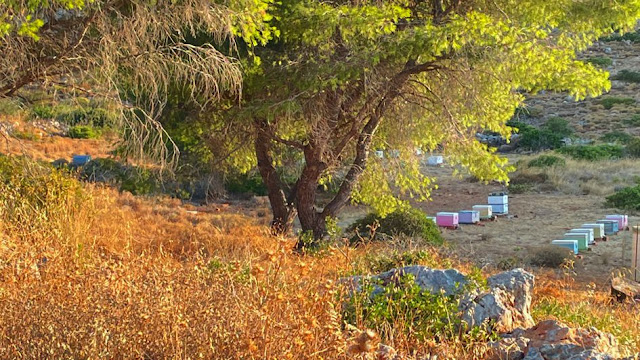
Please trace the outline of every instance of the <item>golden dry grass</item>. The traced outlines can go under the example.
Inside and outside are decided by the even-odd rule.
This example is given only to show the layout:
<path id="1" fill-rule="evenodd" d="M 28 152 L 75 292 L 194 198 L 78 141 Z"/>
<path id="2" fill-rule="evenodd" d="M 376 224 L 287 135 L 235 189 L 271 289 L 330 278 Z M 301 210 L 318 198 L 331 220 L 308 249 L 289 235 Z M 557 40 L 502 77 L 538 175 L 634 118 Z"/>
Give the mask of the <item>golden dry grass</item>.
<path id="1" fill-rule="evenodd" d="M 303 256 L 292 252 L 293 239 L 271 237 L 264 226 L 243 215 L 226 211 L 220 212 L 198 211 L 171 199 L 140 198 L 99 187 L 85 187 L 83 196 L 46 221 L 46 229 L 2 223 L 0 237 L 0 358 L 95 358 L 196 359 L 374 359 L 373 346 L 360 346 L 359 339 L 364 325 L 346 326 L 341 316 L 341 292 L 336 280 L 344 274 L 362 271 L 362 258 L 414 248 L 415 244 L 407 241 L 391 244 L 373 244 L 359 248 L 333 247 L 319 254 Z M 455 341 L 440 343 L 430 340 L 419 342 L 412 333 L 402 332 L 400 323 L 397 329 L 390 329 L 385 342 L 413 359 L 435 354 L 440 359 L 481 359 L 486 349 L 482 344 L 465 344 Z M 537 303 L 547 296 L 566 304 L 585 293 L 570 286 L 564 288 L 543 282 L 536 292 Z M 639 316 L 591 301 L 588 306 L 599 314 L 609 311 L 619 320 L 625 319 L 624 329 L 637 344 Z M 442 264 L 469 271 L 470 265 L 456 260 L 448 250 L 425 249 L 433 252 L 428 265 Z M 375 335 L 371 343 L 381 340 Z"/>

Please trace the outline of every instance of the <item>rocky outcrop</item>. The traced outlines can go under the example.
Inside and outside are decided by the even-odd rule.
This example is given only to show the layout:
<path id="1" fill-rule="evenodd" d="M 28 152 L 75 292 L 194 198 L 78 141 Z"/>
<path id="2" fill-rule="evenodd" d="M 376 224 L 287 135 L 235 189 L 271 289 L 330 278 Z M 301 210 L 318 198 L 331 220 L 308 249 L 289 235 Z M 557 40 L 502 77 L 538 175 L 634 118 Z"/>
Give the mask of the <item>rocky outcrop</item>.
<path id="1" fill-rule="evenodd" d="M 619 357 L 618 343 L 614 337 L 610 334 L 599 331 L 594 328 L 587 329 L 581 328 L 570 328 L 554 320 L 545 320 L 528 329 L 519 328 L 510 333 L 503 335 L 501 341 L 490 343 L 494 350 L 492 359 L 526 360 L 613 360 Z"/>
<path id="2" fill-rule="evenodd" d="M 530 313 L 535 276 L 521 269 L 515 269 L 507 272 L 500 273 L 491 277 L 487 281 L 490 290 L 476 295 L 470 295 L 461 301 L 462 319 L 469 327 L 486 325 L 490 325 L 495 330 L 501 332 L 509 332 L 518 327 L 530 327 L 535 324 Z"/>

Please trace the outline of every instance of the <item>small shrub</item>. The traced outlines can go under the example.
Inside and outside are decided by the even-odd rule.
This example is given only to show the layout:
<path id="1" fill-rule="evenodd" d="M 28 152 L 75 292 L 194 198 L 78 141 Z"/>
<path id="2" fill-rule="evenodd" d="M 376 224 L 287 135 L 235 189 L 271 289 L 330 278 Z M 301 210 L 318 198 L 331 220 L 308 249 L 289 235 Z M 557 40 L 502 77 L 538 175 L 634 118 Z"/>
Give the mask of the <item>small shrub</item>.
<path id="1" fill-rule="evenodd" d="M 566 161 L 562 158 L 554 155 L 542 155 L 528 162 L 528 167 L 538 167 L 542 168 L 556 166 L 562 166 L 566 165 Z"/>
<path id="2" fill-rule="evenodd" d="M 432 339 L 437 342 L 456 339 L 460 337 L 461 318 L 457 316 L 458 310 L 458 304 L 463 294 L 463 287 L 459 293 L 453 295 L 435 294 L 423 291 L 412 276 L 408 275 L 400 280 L 398 284 L 381 288 L 374 284 L 365 284 L 363 291 L 351 297 L 344 308 L 343 317 L 348 324 L 363 324 L 366 328 L 376 330 L 385 339 L 394 336 L 388 329 L 400 329 L 403 333 L 411 334 L 421 341 Z M 495 339 L 496 335 L 483 328 L 476 328 L 470 333 L 474 340 L 484 340 Z"/>
<path id="3" fill-rule="evenodd" d="M 629 157 L 636 158 L 640 158 L 640 139 L 636 138 L 635 138 L 630 141 L 629 142 L 625 148 L 625 154 Z"/>
<path id="4" fill-rule="evenodd" d="M 381 273 L 396 268 L 412 265 L 424 265 L 432 267 L 441 267 L 448 264 L 444 264 L 438 263 L 435 259 L 432 252 L 427 250 L 408 250 L 410 251 L 388 253 L 374 254 L 368 254 L 363 258 L 358 260 L 360 272 L 373 273 Z M 448 266 L 452 265 L 450 262 Z"/>
<path id="5" fill-rule="evenodd" d="M 17 130 L 18 131 L 13 131 L 11 135 L 15 138 L 25 140 L 35 141 L 39 140 L 39 136 L 36 134 L 32 132 L 25 131 L 21 131 Z"/>
<path id="6" fill-rule="evenodd" d="M 574 132 L 574 127 L 570 126 L 569 121 L 563 118 L 559 117 L 550 117 L 541 127 L 541 129 L 560 136 L 564 137 L 568 137 L 572 136 Z"/>
<path id="7" fill-rule="evenodd" d="M 577 160 L 595 161 L 614 158 L 621 158 L 623 154 L 623 147 L 616 145 L 600 144 L 602 145 L 587 145 L 567 146 L 556 150 L 557 152 L 571 157 Z"/>
<path id="8" fill-rule="evenodd" d="M 540 184 L 544 183 L 548 180 L 549 176 L 545 173 L 530 173 L 516 172 L 510 179 L 510 184 L 514 185 L 521 184 Z"/>
<path id="9" fill-rule="evenodd" d="M 627 70 L 621 70 L 615 75 L 610 78 L 613 80 L 618 80 L 631 83 L 640 83 L 640 72 L 633 71 Z"/>
<path id="10" fill-rule="evenodd" d="M 623 188 L 623 189 L 611 195 L 606 198 L 606 205 L 612 207 L 625 210 L 640 210 L 640 185 L 635 185 L 637 186 Z"/>
<path id="11" fill-rule="evenodd" d="M 599 103 L 607 110 L 612 109 L 614 105 L 618 104 L 627 105 L 634 105 L 636 102 L 636 100 L 632 98 L 624 97 L 609 96 L 601 99 Z"/>
<path id="12" fill-rule="evenodd" d="M 128 191 L 135 195 L 147 195 L 156 192 L 159 188 L 160 183 L 158 174 L 148 169 L 144 168 L 121 164 L 114 159 L 102 158 L 98 158 L 91 161 L 82 168 L 81 176 L 87 180 L 92 181 L 109 183 L 118 187 L 120 191 Z"/>
<path id="13" fill-rule="evenodd" d="M 229 177 L 225 183 L 225 187 L 230 193 L 239 194 L 249 194 L 259 196 L 263 196 L 267 195 L 267 190 L 259 174 L 242 174 L 238 175 Z"/>
<path id="14" fill-rule="evenodd" d="M 636 31 L 632 32 L 628 32 L 623 34 L 617 33 L 615 33 L 609 36 L 605 37 L 604 36 L 601 40 L 605 42 L 619 41 L 628 40 L 632 42 L 640 42 L 640 32 Z"/>
<path id="15" fill-rule="evenodd" d="M 22 111 L 22 107 L 20 103 L 17 101 L 13 99 L 9 98 L 1 98 L 0 101 L 0 114 L 7 115 L 14 115 Z"/>
<path id="16" fill-rule="evenodd" d="M 618 131 L 609 132 L 603 135 L 600 139 L 601 141 L 609 143 L 613 143 L 626 144 L 633 140 L 634 138 L 633 136 L 626 132 L 617 130 Z"/>
<path id="17" fill-rule="evenodd" d="M 391 236 L 402 234 L 413 237 L 420 237 L 428 243 L 435 244 L 443 244 L 443 239 L 438 228 L 434 222 L 426 218 L 426 216 L 422 211 L 415 209 L 399 210 L 392 213 L 383 218 L 374 213 L 371 213 L 351 225 L 347 231 L 358 231 L 361 237 L 369 237 L 369 227 L 379 224 L 379 226 L 376 230 L 376 239 L 381 234 Z M 357 235 L 352 238 L 352 242 L 356 241 L 360 238 Z"/>
<path id="18" fill-rule="evenodd" d="M 571 136 L 574 131 L 567 120 L 557 117 L 552 117 L 539 129 L 524 123 L 516 121 L 509 121 L 507 125 L 518 129 L 519 137 L 518 146 L 528 150 L 537 151 L 548 149 L 555 149 L 564 145 L 563 138 Z"/>
<path id="19" fill-rule="evenodd" d="M 521 267 L 522 260 L 516 257 L 507 257 L 498 261 L 496 265 L 497 269 L 504 271 L 506 271 L 519 267 Z"/>
<path id="20" fill-rule="evenodd" d="M 59 107 L 56 119 L 60 122 L 70 126 L 85 125 L 97 128 L 103 128 L 108 127 L 115 123 L 118 115 L 103 108 L 91 108 L 87 109 L 83 108 L 67 108 Z"/>
<path id="21" fill-rule="evenodd" d="M 529 259 L 529 263 L 534 266 L 554 268 L 559 268 L 566 264 L 567 262 L 573 255 L 570 250 L 559 246 L 551 245 L 548 245 L 535 249 L 532 253 Z"/>
<path id="22" fill-rule="evenodd" d="M 608 67 L 612 65 L 613 63 L 612 59 L 608 57 L 593 57 L 586 60 L 587 62 L 597 66 L 604 67 Z"/>
<path id="23" fill-rule="evenodd" d="M 528 184 L 524 183 L 526 184 L 509 184 L 508 189 L 509 193 L 514 194 L 522 194 L 530 192 L 533 188 L 533 184 Z"/>
<path id="24" fill-rule="evenodd" d="M 94 139 L 100 137 L 100 132 L 92 127 L 85 125 L 78 125 L 70 128 L 68 133 L 69 137 L 76 139 Z"/>
<path id="25" fill-rule="evenodd" d="M 624 119 L 623 122 L 625 125 L 634 126 L 640 126 L 640 115 L 634 115 L 630 118 Z"/>
<path id="26" fill-rule="evenodd" d="M 51 119 L 55 117 L 55 113 L 54 108 L 48 105 L 35 105 L 31 110 L 34 117 L 42 119 Z"/>

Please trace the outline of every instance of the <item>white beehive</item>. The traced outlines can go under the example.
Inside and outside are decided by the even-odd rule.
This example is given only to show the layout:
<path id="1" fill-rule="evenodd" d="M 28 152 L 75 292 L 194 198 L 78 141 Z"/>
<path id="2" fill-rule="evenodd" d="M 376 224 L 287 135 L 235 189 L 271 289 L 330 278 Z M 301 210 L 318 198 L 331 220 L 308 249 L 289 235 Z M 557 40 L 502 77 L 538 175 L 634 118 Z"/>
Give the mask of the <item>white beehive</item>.
<path id="1" fill-rule="evenodd" d="M 578 241 L 574 240 L 552 240 L 550 244 L 558 246 L 571 250 L 574 254 L 578 254 Z"/>
<path id="2" fill-rule="evenodd" d="M 581 225 L 581 228 L 592 228 L 594 231 L 594 239 L 599 240 L 600 240 L 605 237 L 604 224 L 589 223 Z"/>
<path id="3" fill-rule="evenodd" d="M 590 229 L 576 228 L 578 229 L 573 229 L 569 230 L 569 233 L 584 233 L 588 234 L 589 238 L 588 237 L 589 243 L 589 244 L 593 244 L 595 242 L 594 231 L 592 228 Z"/>
<path id="4" fill-rule="evenodd" d="M 578 246 L 579 250 L 587 250 L 589 245 L 589 235 L 586 233 L 566 233 L 563 235 L 563 239 L 570 240 L 574 240 L 578 241 Z"/>
<path id="5" fill-rule="evenodd" d="M 488 204 L 493 205 L 504 205 L 508 204 L 508 195 L 503 193 L 493 193 L 488 196 Z"/>
<path id="6" fill-rule="evenodd" d="M 434 156 L 429 156 L 427 159 L 427 164 L 430 166 L 438 166 L 443 164 L 443 156 L 438 156 L 432 155 Z"/>

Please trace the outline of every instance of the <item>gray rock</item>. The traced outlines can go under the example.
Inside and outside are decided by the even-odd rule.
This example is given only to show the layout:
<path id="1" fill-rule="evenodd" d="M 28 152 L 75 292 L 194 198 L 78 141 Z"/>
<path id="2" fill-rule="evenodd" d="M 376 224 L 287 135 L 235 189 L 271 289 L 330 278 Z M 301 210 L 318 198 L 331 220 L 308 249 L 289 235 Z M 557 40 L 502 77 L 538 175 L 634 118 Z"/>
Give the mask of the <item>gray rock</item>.
<path id="1" fill-rule="evenodd" d="M 533 326 L 534 322 L 530 312 L 534 282 L 534 276 L 522 269 L 516 269 L 505 272 L 490 277 L 487 281 L 490 291 L 474 296 L 469 296 L 462 300 L 459 307 L 462 312 L 462 319 L 469 327 L 489 325 L 495 330 L 502 332 L 510 332 L 519 327 L 527 328 Z"/>
<path id="2" fill-rule="evenodd" d="M 612 49 L 610 47 L 606 47 L 605 49 L 604 47 L 604 51 L 606 54 L 610 54 L 612 53 Z"/>
<path id="3" fill-rule="evenodd" d="M 396 283 L 402 278 L 407 275 L 413 275 L 415 282 L 423 291 L 427 291 L 434 294 L 442 293 L 446 295 L 452 295 L 460 291 L 462 287 L 469 282 L 464 275 L 457 270 L 453 269 L 433 269 L 423 266 L 415 265 L 387 271 L 371 278 L 374 280 L 379 280 L 385 285 L 392 283 Z"/>

